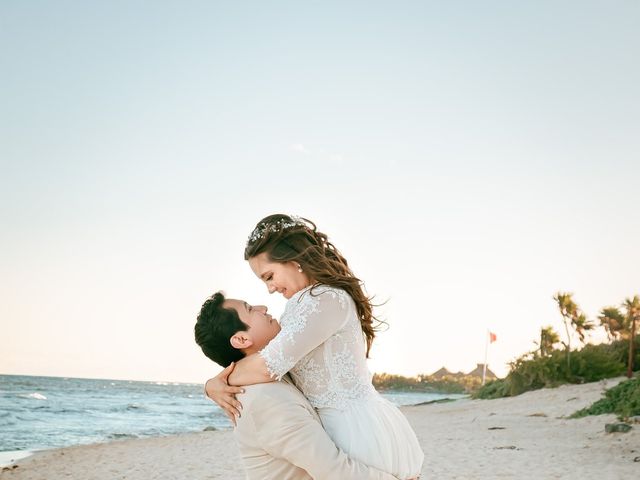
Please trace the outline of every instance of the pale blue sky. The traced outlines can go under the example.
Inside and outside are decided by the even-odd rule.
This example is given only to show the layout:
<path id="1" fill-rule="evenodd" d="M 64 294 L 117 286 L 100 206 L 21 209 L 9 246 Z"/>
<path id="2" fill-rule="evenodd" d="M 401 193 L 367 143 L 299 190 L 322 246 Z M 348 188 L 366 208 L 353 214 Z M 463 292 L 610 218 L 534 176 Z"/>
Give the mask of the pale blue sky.
<path id="1" fill-rule="evenodd" d="M 593 319 L 600 308 L 640 292 L 639 153 L 640 131 L 640 4 L 634 1 L 577 2 L 56 2 L 0 3 L 0 210 L 3 222 L 0 243 L 0 326 L 4 344 L 0 372 L 193 381 L 215 371 L 193 343 L 192 326 L 202 301 L 217 288 L 280 313 L 284 301 L 269 296 L 242 259 L 243 243 L 257 219 L 278 211 L 308 216 L 336 242 L 372 294 L 390 302 L 380 311 L 391 325 L 374 347 L 371 370 L 410 374 L 433 371 L 443 365 L 467 371 L 482 361 L 486 328 L 499 334 L 490 351 L 490 364 L 499 375 L 507 372 L 506 362 L 530 348 L 541 325 L 562 325 L 551 298 L 557 290 L 569 290 Z"/>

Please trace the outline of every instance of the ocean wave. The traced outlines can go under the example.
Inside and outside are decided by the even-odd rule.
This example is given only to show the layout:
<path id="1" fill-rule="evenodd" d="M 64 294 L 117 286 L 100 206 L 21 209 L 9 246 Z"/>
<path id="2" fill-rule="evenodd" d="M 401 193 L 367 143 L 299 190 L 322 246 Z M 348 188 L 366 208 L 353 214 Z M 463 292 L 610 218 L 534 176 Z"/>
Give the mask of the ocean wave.
<path id="1" fill-rule="evenodd" d="M 57 414 L 77 414 L 81 415 L 85 414 L 90 413 L 90 411 L 86 409 L 72 408 L 68 408 L 62 407 L 64 408 L 59 408 L 51 411 L 53 412 L 50 413 Z"/>
<path id="2" fill-rule="evenodd" d="M 0 418 L 0 427 L 6 428 L 6 427 L 15 425 L 17 424 L 17 420 L 10 412 L 6 412 L 6 414 L 3 414 Z"/>
<path id="3" fill-rule="evenodd" d="M 15 418 L 17 421 L 24 422 L 42 422 L 44 421 L 39 418 L 33 418 L 33 416 L 16 415 Z"/>
<path id="4" fill-rule="evenodd" d="M 85 409 L 86 413 L 99 415 L 106 412 L 109 413 L 114 413 L 139 412 L 143 413 L 149 410 L 146 406 L 136 403 L 131 403 L 125 405 L 121 404 L 112 406 L 106 409 Z"/>
<path id="5" fill-rule="evenodd" d="M 33 392 L 35 393 L 25 394 L 19 394 L 18 397 L 25 398 L 41 400 L 47 400 L 47 397 L 37 392 Z"/>
<path id="6" fill-rule="evenodd" d="M 127 433 L 112 433 L 108 435 L 107 436 L 108 439 L 120 439 L 135 438 L 139 438 L 138 435 Z"/>

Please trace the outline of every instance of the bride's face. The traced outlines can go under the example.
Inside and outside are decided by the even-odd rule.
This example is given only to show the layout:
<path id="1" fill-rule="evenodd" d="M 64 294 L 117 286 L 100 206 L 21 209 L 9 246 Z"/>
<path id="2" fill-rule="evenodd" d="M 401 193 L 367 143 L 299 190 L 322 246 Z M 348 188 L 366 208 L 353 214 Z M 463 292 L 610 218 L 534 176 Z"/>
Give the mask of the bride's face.
<path id="1" fill-rule="evenodd" d="M 266 251 L 253 257 L 248 260 L 250 266 L 255 275 L 265 283 L 268 289 L 269 293 L 279 292 L 287 299 L 291 298 L 297 292 L 311 284 L 310 280 L 304 272 L 300 272 L 298 264 L 292 261 L 284 262 L 285 263 L 269 261 Z"/>

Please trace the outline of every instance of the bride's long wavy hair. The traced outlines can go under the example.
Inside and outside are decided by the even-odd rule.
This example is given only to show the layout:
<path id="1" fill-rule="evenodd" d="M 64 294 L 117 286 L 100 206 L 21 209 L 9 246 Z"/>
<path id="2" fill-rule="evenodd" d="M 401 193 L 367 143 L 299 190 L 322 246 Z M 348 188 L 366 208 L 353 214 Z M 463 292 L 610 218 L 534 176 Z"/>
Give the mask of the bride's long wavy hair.
<path id="1" fill-rule="evenodd" d="M 259 221 L 249 238 L 244 254 L 245 260 L 266 252 L 270 261 L 283 263 L 289 261 L 297 262 L 312 282 L 311 295 L 314 287 L 321 284 L 343 289 L 351 296 L 354 301 L 367 346 L 366 353 L 367 359 L 377 330 L 383 322 L 373 315 L 373 305 L 370 298 L 364 293 L 362 281 L 355 276 L 349 267 L 346 259 L 328 239 L 327 235 L 318 231 L 315 224 L 308 219 L 280 214 L 275 214 L 266 217 Z"/>

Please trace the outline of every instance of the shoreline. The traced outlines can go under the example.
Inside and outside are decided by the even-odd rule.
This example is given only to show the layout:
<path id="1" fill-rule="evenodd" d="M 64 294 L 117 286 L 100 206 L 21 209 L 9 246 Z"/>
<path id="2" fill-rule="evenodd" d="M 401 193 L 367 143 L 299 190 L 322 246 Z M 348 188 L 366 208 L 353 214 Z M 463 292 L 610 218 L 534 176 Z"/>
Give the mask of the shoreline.
<path id="1" fill-rule="evenodd" d="M 225 428 L 217 428 L 214 430 L 210 430 L 211 427 L 207 427 L 201 432 L 184 432 L 168 435 L 151 436 L 140 438 L 134 438 L 112 439 L 106 441 L 72 445 L 40 449 L 19 450 L 7 451 L 0 451 L 0 471 L 4 468 L 10 467 L 19 461 L 23 461 L 30 457 L 49 452 L 63 451 L 69 449 L 88 447 L 93 447 L 103 445 L 109 445 L 115 443 L 127 441 L 134 441 L 148 439 L 173 438 L 188 435 L 197 435 L 208 432 L 214 431 L 218 432 L 233 431 L 233 427 Z M 467 398 L 466 396 L 461 398 L 448 398 L 432 400 L 398 407 L 402 409 L 409 407 L 432 404 L 433 403 L 453 402 Z M 391 392 L 406 393 L 403 391 L 394 391 Z"/>
<path id="2" fill-rule="evenodd" d="M 557 478 L 604 479 L 631 478 L 640 475 L 640 426 L 636 425 L 627 433 L 605 433 L 605 423 L 617 422 L 615 415 L 590 416 L 578 419 L 567 419 L 569 415 L 601 398 L 603 392 L 626 378 L 621 377 L 598 382 L 531 391 L 518 396 L 489 400 L 458 399 L 451 401 L 401 407 L 415 431 L 425 454 L 422 475 L 426 478 L 453 479 L 468 478 Z M 116 440 L 111 442 L 39 451 L 14 463 L 15 468 L 0 470 L 0 478 L 23 480 L 75 478 L 102 480 L 125 477 L 129 480 L 146 480 L 150 478 L 189 478 L 237 480 L 245 479 L 232 429 L 207 432 L 189 433 L 171 436 Z"/>
<path id="3" fill-rule="evenodd" d="M 0 452 L 0 470 L 4 467 L 10 466 L 18 461 L 23 460 L 33 455 L 38 451 L 34 450 L 16 450 L 14 451 L 6 451 Z"/>
<path id="4" fill-rule="evenodd" d="M 138 429 L 132 428 L 121 429 L 116 423 L 93 423 L 87 419 L 76 417 L 75 421 L 81 421 L 84 425 L 83 430 L 67 431 L 63 418 L 58 429 L 51 428 L 30 444 L 23 432 L 28 432 L 29 427 L 16 427 L 16 439 L 21 438 L 20 442 L 13 441 L 11 432 L 3 439 L 4 449 L 0 450 L 0 469 L 9 466 L 18 460 L 38 452 L 81 446 L 109 443 L 126 439 L 160 438 L 212 430 L 232 430 L 232 425 L 225 417 L 223 423 L 216 417 L 212 419 L 208 416 L 211 412 L 211 404 L 208 400 L 206 405 L 200 405 L 200 410 L 195 412 L 201 425 L 194 429 L 192 425 L 175 426 L 178 428 L 157 428 L 155 432 L 150 431 L 148 423 L 143 425 L 136 419 Z M 385 390 L 380 392 L 386 399 L 399 406 L 410 406 L 422 404 L 426 401 L 440 401 L 444 398 L 456 399 L 464 396 L 459 394 L 420 392 L 400 390 Z M 115 406 L 124 411 L 123 405 L 127 404 L 126 414 L 132 405 L 138 412 L 138 404 L 126 398 L 120 398 L 120 404 Z M 19 397 L 32 399 L 36 395 L 40 396 L 40 393 L 30 394 L 21 393 Z M 215 415 L 222 415 L 215 408 Z M 157 422 L 162 422 L 164 418 L 158 418 Z M 43 422 L 42 418 L 36 421 Z M 96 388 L 103 386 L 99 384 Z"/>

